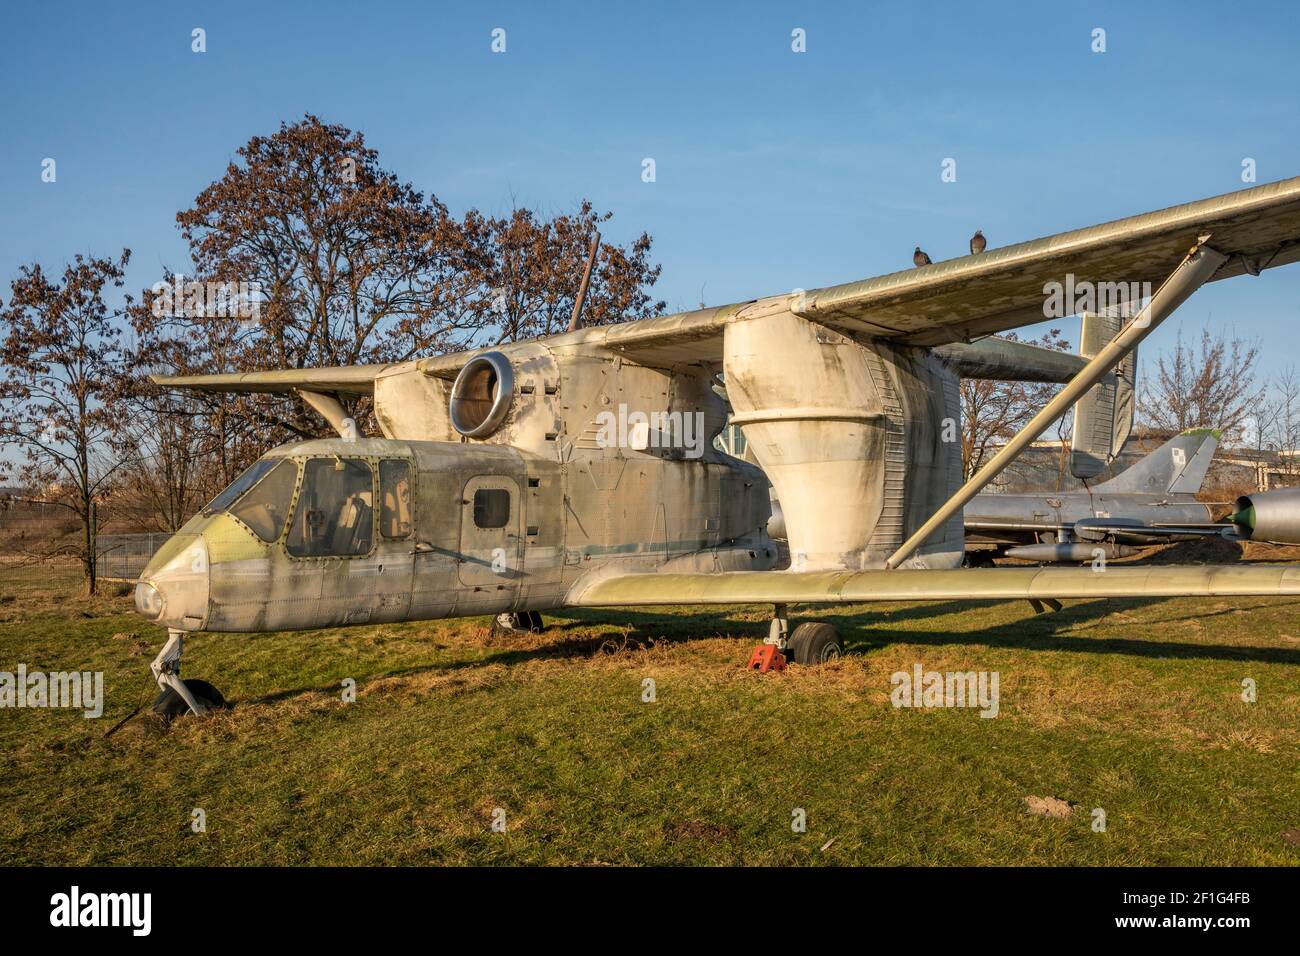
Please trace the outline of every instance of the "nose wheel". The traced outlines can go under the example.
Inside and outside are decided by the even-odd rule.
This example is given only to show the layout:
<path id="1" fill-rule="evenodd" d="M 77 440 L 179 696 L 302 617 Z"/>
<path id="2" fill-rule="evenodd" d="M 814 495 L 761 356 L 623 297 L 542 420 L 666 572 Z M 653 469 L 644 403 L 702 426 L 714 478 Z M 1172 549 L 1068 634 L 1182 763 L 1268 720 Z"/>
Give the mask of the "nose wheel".
<path id="1" fill-rule="evenodd" d="M 229 707 L 222 694 L 212 684 L 200 679 L 185 679 L 183 683 L 192 699 L 202 707 L 204 713 Z M 175 689 L 169 687 L 159 693 L 152 706 L 154 713 L 169 721 L 190 712 L 192 707 Z"/>
<path id="2" fill-rule="evenodd" d="M 212 711 L 229 707 L 223 696 L 211 683 L 197 679 L 181 680 L 180 673 L 184 631 L 170 630 L 168 641 L 151 665 L 151 671 L 161 691 L 153 705 L 154 712 L 169 721 L 188 712 L 200 716 Z"/>

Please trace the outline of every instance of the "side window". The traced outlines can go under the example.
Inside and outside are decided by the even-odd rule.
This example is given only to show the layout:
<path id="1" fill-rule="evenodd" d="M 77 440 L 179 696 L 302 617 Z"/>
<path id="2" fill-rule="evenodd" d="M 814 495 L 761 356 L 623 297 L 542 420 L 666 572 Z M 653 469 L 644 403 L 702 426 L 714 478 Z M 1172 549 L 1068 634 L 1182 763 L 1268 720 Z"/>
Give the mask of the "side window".
<path id="1" fill-rule="evenodd" d="M 328 457 L 309 459 L 304 465 L 301 491 L 286 541 L 286 548 L 291 555 L 302 557 L 353 556 L 369 553 L 373 543 L 374 512 L 373 501 L 373 471 L 365 459 Z"/>
<path id="2" fill-rule="evenodd" d="M 203 514 L 210 515 L 228 510 L 231 504 L 237 500 L 274 467 L 276 459 L 262 458 L 257 461 L 244 472 L 230 485 L 220 493 L 203 509 Z"/>
<path id="3" fill-rule="evenodd" d="M 246 494 L 230 511 L 231 515 L 243 522 L 264 542 L 273 542 L 278 539 L 284 526 L 292 500 L 293 491 L 297 476 L 297 462 L 286 459 L 281 461 Z"/>
<path id="4" fill-rule="evenodd" d="M 508 490 L 483 488 L 475 492 L 473 506 L 473 516 L 475 525 L 481 529 L 492 529 L 505 527 L 510 518 L 511 496 Z"/>
<path id="5" fill-rule="evenodd" d="M 402 460 L 384 460 L 379 463 L 380 495 L 380 514 L 379 521 L 380 533 L 384 538 L 395 539 L 407 538 L 412 529 L 410 462 Z"/>

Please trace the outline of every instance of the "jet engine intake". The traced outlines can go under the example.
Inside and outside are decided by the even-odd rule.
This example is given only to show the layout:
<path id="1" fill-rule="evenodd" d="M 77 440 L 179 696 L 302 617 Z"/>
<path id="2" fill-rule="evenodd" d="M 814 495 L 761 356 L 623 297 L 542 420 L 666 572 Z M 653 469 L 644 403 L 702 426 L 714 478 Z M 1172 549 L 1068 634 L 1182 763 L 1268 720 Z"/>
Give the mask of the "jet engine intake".
<path id="1" fill-rule="evenodd" d="M 510 361 L 503 353 L 493 351 L 476 356 L 463 367 L 453 383 L 449 403 L 449 418 L 457 432 L 468 438 L 485 438 L 496 432 L 506 420 L 512 406 L 514 394 L 514 375 Z"/>

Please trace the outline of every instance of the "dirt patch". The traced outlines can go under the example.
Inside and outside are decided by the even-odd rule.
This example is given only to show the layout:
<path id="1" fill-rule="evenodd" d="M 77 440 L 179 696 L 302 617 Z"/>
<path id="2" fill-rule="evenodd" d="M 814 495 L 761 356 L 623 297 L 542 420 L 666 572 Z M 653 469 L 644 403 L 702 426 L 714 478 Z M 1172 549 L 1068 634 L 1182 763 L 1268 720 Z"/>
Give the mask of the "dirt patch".
<path id="1" fill-rule="evenodd" d="M 678 820 L 674 821 L 665 821 L 663 828 L 664 833 L 669 842 L 698 841 L 714 843 L 728 842 L 734 840 L 737 835 L 737 828 L 731 824 L 710 822 L 697 820 Z"/>
<path id="2" fill-rule="evenodd" d="M 1023 799 L 1027 805 L 1027 813 L 1033 815 L 1060 818 L 1069 817 L 1074 811 L 1076 804 L 1061 798 L 1049 796 L 1045 797 L 1027 796 Z"/>

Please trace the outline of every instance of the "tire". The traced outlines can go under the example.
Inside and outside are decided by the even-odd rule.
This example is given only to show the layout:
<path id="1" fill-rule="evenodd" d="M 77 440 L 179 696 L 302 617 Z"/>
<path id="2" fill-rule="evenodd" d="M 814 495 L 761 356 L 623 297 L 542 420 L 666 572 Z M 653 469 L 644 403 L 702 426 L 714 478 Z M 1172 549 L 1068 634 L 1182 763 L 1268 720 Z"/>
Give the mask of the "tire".
<path id="1" fill-rule="evenodd" d="M 493 629 L 506 632 L 519 632 L 540 633 L 543 627 L 541 615 L 535 611 L 509 612 L 497 615 L 494 621 Z"/>
<path id="2" fill-rule="evenodd" d="M 229 707 L 222 694 L 212 684 L 200 679 L 185 679 L 183 683 L 199 704 L 205 707 L 208 711 L 225 709 Z M 161 692 L 155 700 L 152 708 L 154 712 L 168 721 L 190 713 L 188 705 L 178 693 L 170 687 Z"/>
<path id="3" fill-rule="evenodd" d="M 787 643 L 788 656 L 796 663 L 802 665 L 816 665 L 838 658 L 843 652 L 836 629 L 830 625 L 818 622 L 807 622 L 796 626 Z"/>

